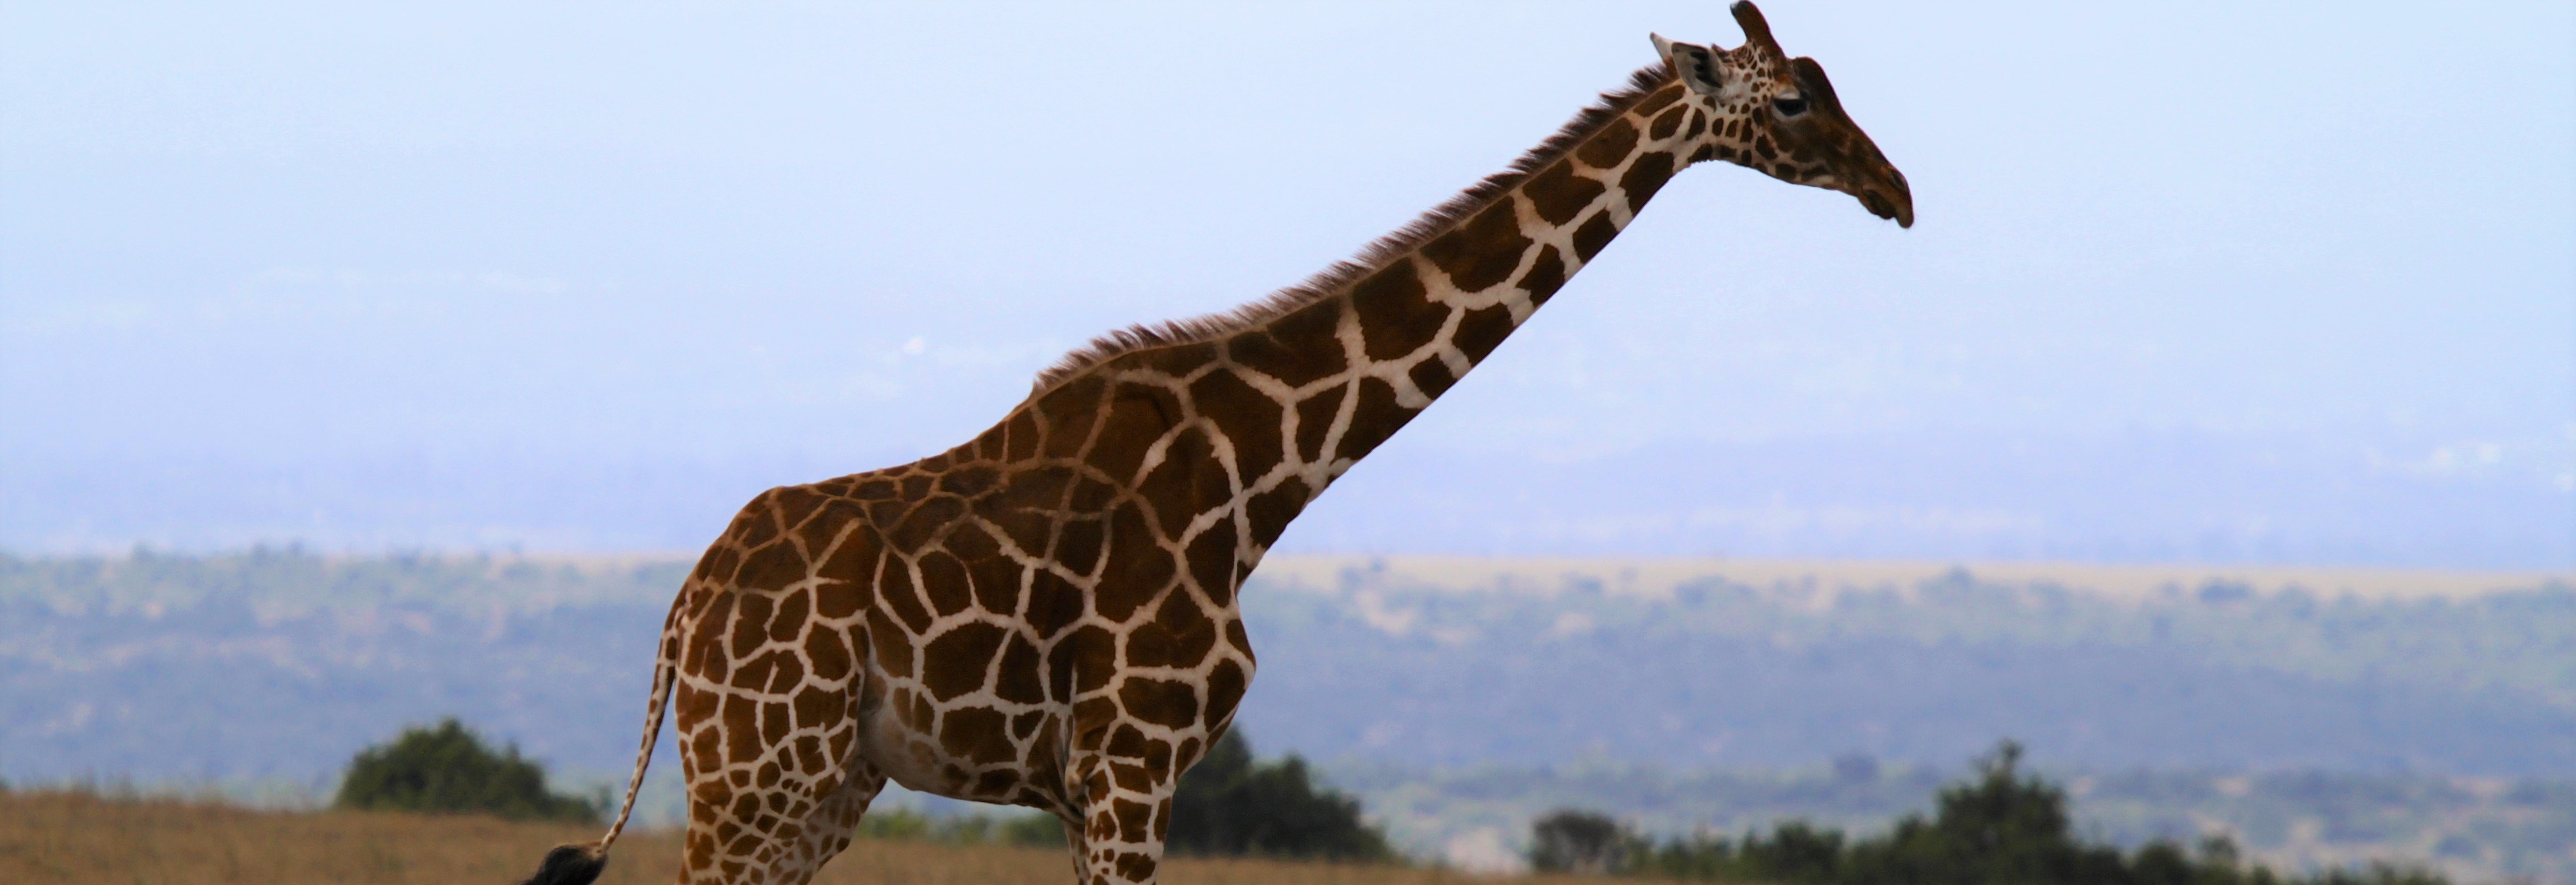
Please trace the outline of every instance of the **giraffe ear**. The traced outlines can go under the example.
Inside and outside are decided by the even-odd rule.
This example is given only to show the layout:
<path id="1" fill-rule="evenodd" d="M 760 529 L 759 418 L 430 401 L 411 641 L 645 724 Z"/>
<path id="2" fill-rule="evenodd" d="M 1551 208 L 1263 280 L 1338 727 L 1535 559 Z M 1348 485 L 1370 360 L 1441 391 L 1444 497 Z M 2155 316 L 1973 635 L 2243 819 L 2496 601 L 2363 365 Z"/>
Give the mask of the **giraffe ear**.
<path id="1" fill-rule="evenodd" d="M 1711 95 L 1718 93 L 1722 84 L 1721 69 L 1717 63 L 1716 52 L 1708 47 L 1672 41 L 1658 35 L 1650 35 L 1658 51 L 1683 82 L 1699 93 Z"/>

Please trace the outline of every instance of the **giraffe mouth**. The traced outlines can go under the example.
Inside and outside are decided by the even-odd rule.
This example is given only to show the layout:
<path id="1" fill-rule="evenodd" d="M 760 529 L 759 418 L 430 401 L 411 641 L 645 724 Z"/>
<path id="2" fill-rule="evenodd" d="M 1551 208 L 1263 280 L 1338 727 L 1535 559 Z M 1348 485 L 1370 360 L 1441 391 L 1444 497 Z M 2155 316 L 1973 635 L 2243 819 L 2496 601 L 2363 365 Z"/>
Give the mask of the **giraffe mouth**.
<path id="1" fill-rule="evenodd" d="M 1910 228 L 1914 220 L 1909 201 L 1901 206 L 1875 190 L 1862 190 L 1858 197 L 1866 209 L 1879 218 L 1896 220 L 1902 228 Z"/>

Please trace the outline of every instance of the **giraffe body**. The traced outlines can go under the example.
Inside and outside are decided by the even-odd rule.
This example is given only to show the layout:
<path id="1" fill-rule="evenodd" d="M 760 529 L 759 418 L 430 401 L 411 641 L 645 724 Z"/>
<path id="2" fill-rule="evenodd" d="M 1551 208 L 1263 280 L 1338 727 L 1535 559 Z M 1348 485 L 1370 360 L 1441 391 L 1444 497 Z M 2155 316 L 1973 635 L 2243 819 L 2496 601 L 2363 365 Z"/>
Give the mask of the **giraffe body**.
<path id="1" fill-rule="evenodd" d="M 1678 169 L 1723 158 L 1789 181 L 1849 191 L 1875 213 L 1911 225 L 1911 198 L 1902 179 L 1845 115 L 1812 60 L 1784 58 L 1749 3 L 1735 8 L 1749 42 L 1732 51 L 1655 39 L 1663 58 L 1513 166 L 1314 280 L 1226 316 L 1115 333 L 1043 373 L 1031 397 L 970 443 L 912 464 L 763 492 L 743 509 L 688 577 L 665 624 L 635 782 L 639 784 L 668 699 L 690 799 L 683 881 L 796 885 L 845 846 L 866 806 L 889 779 L 925 793 L 1042 809 L 1065 821 L 1079 881 L 1100 885 L 1154 881 L 1177 779 L 1225 730 L 1256 669 L 1235 594 L 1270 546 L 1306 504 L 1458 380 L 1600 252 Z M 556 850 L 533 882 L 587 882 L 632 808 L 635 786 L 602 842 Z"/>

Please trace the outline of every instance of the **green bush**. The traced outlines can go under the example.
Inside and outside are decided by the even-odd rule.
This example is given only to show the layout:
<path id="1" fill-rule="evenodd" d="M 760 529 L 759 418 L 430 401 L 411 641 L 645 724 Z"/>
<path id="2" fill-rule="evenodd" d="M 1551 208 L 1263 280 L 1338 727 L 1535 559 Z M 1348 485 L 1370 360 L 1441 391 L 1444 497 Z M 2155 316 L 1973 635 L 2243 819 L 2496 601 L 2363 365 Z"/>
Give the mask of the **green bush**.
<path id="1" fill-rule="evenodd" d="M 1383 861 L 1396 856 L 1382 833 L 1362 820 L 1359 801 L 1314 785 L 1305 761 L 1294 755 L 1270 764 L 1256 764 L 1248 741 L 1237 731 L 1228 733 L 1183 778 L 1176 791 L 1167 845 L 1174 853 L 1213 855 L 1251 855 L 1355 861 Z"/>
<path id="2" fill-rule="evenodd" d="M 1625 871 L 1634 867 L 1641 848 L 1651 850 L 1646 841 L 1605 815 L 1573 809 L 1559 809 L 1532 822 L 1533 842 L 1529 857 L 1532 866 L 1536 871 L 1596 874 Z"/>
<path id="3" fill-rule="evenodd" d="M 2007 740 L 1990 756 L 1979 761 L 1975 778 L 1940 790 L 1935 817 L 1927 821 L 1919 815 L 1906 815 L 1887 836 L 1861 840 L 1848 851 L 1839 877 L 1847 881 L 1962 882 L 2080 882 L 2113 883 L 2136 881 L 2131 866 L 2117 848 L 2084 844 L 2074 839 L 2064 791 L 2019 769 L 2022 747 Z"/>
<path id="4" fill-rule="evenodd" d="M 1748 833 L 1740 841 L 1706 834 L 1655 844 L 1599 815 L 1560 811 L 1533 824 L 1532 866 L 1545 870 L 1586 871 L 1704 881 L 1777 883 L 1781 885 L 1856 885 L 1886 883 L 1917 885 L 1984 885 L 1988 883 L 2098 883 L 2102 885 L 2448 885 L 2443 876 L 2427 871 L 2377 863 L 2357 870 L 2333 870 L 2307 877 L 2283 877 L 2264 867 L 2243 865 L 2235 843 L 2222 837 L 2205 839 L 2190 852 L 2171 842 L 2155 842 L 2127 854 L 2112 846 L 2088 843 L 2074 837 L 2065 791 L 2020 767 L 2021 746 L 2005 740 L 1993 754 L 1978 761 L 1975 776 L 1939 791 L 1934 816 L 1907 815 L 1885 834 L 1847 841 L 1842 833 L 1794 820 L 1777 825 L 1770 834 Z M 1609 863 L 1590 868 L 1566 864 L 1560 844 L 1568 842 L 1565 821 L 1585 818 L 1614 832 L 1585 832 L 1583 844 L 1608 846 Z"/>
<path id="5" fill-rule="evenodd" d="M 520 756 L 514 745 L 497 753 L 452 716 L 431 727 L 407 727 L 393 742 L 363 749 L 353 760 L 333 805 L 340 808 L 445 813 L 488 813 L 511 819 L 542 819 L 599 822 L 606 797 L 593 801 L 548 792 L 542 767 Z"/>

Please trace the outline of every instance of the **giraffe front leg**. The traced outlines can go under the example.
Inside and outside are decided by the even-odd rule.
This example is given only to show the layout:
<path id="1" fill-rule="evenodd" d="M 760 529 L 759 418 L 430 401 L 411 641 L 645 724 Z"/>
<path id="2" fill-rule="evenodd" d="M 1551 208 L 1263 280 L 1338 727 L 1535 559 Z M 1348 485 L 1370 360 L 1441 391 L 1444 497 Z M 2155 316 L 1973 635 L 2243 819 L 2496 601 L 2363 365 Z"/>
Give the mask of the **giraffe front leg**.
<path id="1" fill-rule="evenodd" d="M 1101 748 L 1070 754 L 1068 778 L 1082 803 L 1080 826 L 1070 829 L 1068 843 L 1083 885 L 1145 885 L 1156 880 L 1171 822 L 1173 798 L 1184 761 L 1176 757 L 1174 741 L 1151 737 L 1134 723 L 1118 724 Z M 1181 742 L 1194 749 L 1202 743 L 1194 734 Z"/>
<path id="2" fill-rule="evenodd" d="M 1106 800 L 1091 807 L 1078 840 L 1073 842 L 1077 869 L 1084 885 L 1149 885 L 1155 881 L 1164 852 L 1173 797 L 1169 784 L 1150 790 L 1112 789 Z"/>
<path id="3" fill-rule="evenodd" d="M 873 800 L 881 791 L 887 780 L 886 775 L 863 758 L 853 761 L 840 787 L 821 803 L 804 821 L 797 852 L 791 860 L 793 867 L 807 871 L 809 876 L 845 849 Z"/>

